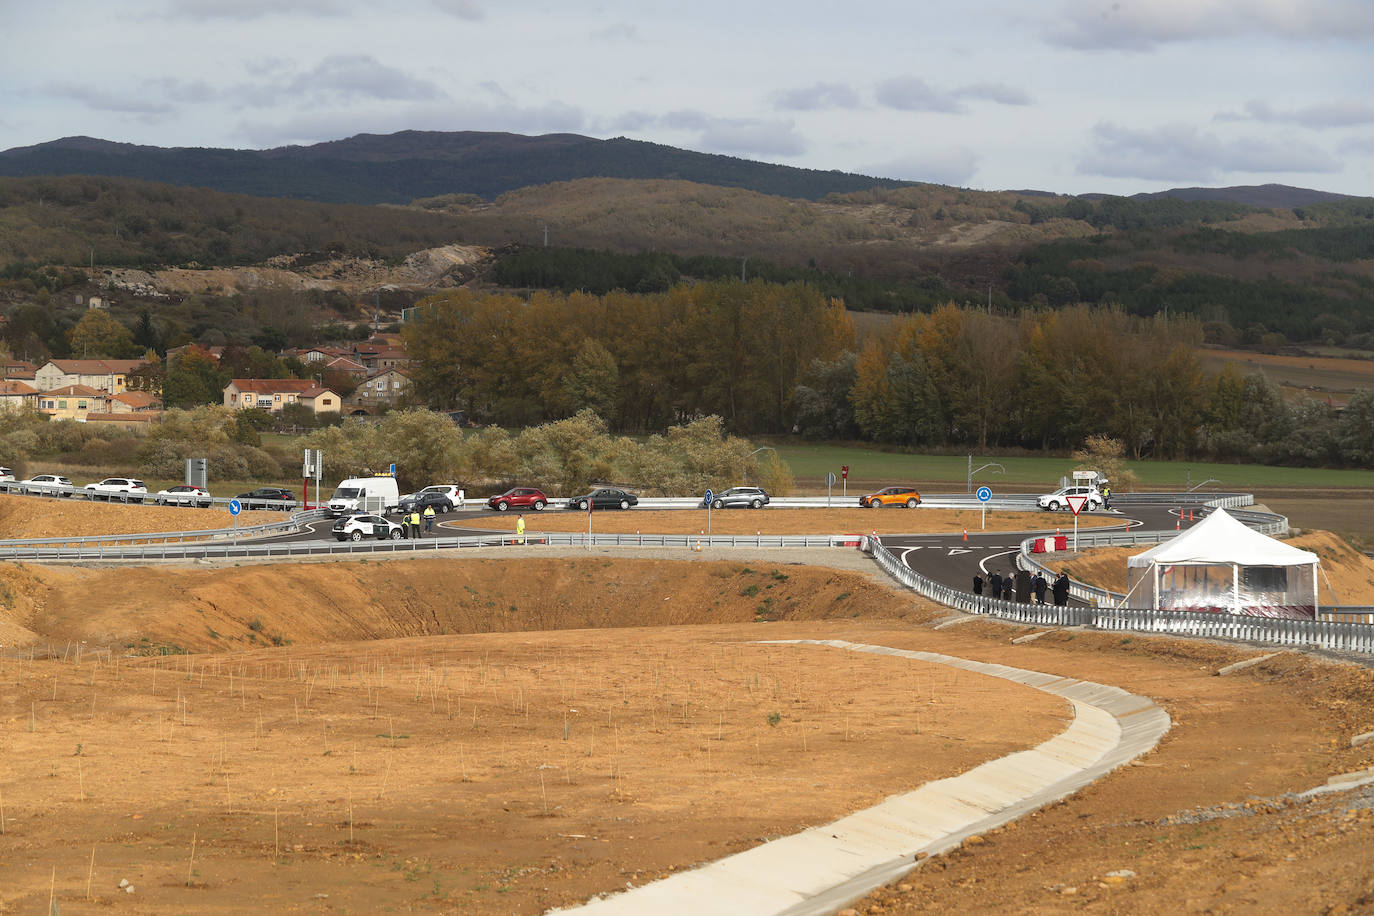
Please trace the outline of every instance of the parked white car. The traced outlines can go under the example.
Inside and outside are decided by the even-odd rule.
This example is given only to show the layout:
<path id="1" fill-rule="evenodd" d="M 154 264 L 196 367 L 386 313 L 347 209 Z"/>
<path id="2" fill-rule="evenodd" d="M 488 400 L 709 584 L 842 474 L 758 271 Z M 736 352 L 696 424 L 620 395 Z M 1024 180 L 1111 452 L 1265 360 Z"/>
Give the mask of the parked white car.
<path id="1" fill-rule="evenodd" d="M 117 499 L 127 502 L 143 502 L 148 493 L 146 486 L 142 480 L 118 477 L 111 477 L 84 487 L 87 499 L 101 499 L 108 500 Z"/>
<path id="2" fill-rule="evenodd" d="M 460 508 L 464 505 L 465 499 L 464 491 L 457 485 L 432 485 L 402 497 L 402 501 L 410 500 L 415 497 L 423 497 L 432 494 L 440 494 L 447 498 L 450 504 L 455 508 Z"/>
<path id="3" fill-rule="evenodd" d="M 1088 498 L 1084 508 L 1090 511 L 1103 507 L 1104 500 L 1099 490 L 1094 486 L 1084 486 L 1080 485 L 1061 488 L 1053 493 L 1040 496 L 1037 500 L 1037 505 L 1042 509 L 1049 511 L 1056 511 L 1069 508 L 1068 497 L 1073 496 L 1084 496 Z"/>
<path id="4" fill-rule="evenodd" d="M 365 538 L 374 538 L 382 540 L 398 540 L 406 537 L 402 526 L 379 515 L 359 514 L 340 519 L 333 524 L 332 533 L 337 540 L 361 541 Z"/>
<path id="5" fill-rule="evenodd" d="M 158 491 L 155 495 L 154 501 L 160 505 L 172 505 L 202 507 L 209 507 L 212 503 L 212 498 L 208 491 L 201 487 L 193 485 L 177 485 Z"/>
<path id="6" fill-rule="evenodd" d="M 64 476 L 49 474 L 38 474 L 19 482 L 18 486 L 22 492 L 29 493 L 70 496 L 73 489 L 72 481 Z"/>
<path id="7" fill-rule="evenodd" d="M 14 476 L 12 469 L 5 467 L 0 467 L 0 483 L 13 483 L 16 479 Z"/>

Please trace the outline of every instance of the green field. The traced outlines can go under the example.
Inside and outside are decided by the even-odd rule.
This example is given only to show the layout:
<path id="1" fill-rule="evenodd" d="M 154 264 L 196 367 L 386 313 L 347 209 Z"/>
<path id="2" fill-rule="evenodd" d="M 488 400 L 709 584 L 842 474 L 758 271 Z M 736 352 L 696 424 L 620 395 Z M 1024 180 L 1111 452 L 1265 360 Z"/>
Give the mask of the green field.
<path id="1" fill-rule="evenodd" d="M 970 463 L 967 456 L 925 455 L 888 452 L 862 445 L 775 443 L 780 458 L 790 466 L 801 492 L 824 492 L 824 475 L 831 471 L 839 478 L 841 465 L 849 465 L 849 492 L 866 491 L 888 485 L 909 484 L 934 491 L 964 492 Z M 1374 489 L 1374 470 L 1316 469 L 1196 462 L 1139 461 L 1127 463 L 1144 489 L 1180 490 L 1214 479 L 1204 490 L 1318 489 Z M 987 468 L 974 475 L 974 486 L 987 485 L 995 492 L 1045 492 L 1057 486 L 1060 478 L 1069 475 L 1077 464 L 1071 458 L 973 456 L 972 468 L 996 462 L 1006 470 Z M 835 493 L 842 486 L 837 479 Z"/>

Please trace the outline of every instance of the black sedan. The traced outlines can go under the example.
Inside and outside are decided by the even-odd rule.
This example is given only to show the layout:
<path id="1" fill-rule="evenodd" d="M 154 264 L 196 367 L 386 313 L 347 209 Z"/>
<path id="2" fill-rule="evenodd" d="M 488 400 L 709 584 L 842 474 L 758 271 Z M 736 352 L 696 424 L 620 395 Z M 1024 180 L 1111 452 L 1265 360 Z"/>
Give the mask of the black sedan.
<path id="1" fill-rule="evenodd" d="M 422 512 L 431 505 L 436 513 L 450 513 L 455 506 L 447 495 L 441 492 L 426 492 L 422 491 L 402 498 L 399 503 L 399 510 L 402 514 L 417 511 Z"/>
<path id="2" fill-rule="evenodd" d="M 283 510 L 290 510 L 292 505 L 282 505 L 282 503 L 295 503 L 294 495 L 288 489 L 273 487 L 261 487 L 234 497 L 247 509 L 279 508 Z"/>
<path id="3" fill-rule="evenodd" d="M 608 509 L 628 509 L 637 504 L 638 500 L 636 495 L 614 488 L 601 488 L 584 495 L 570 499 L 567 504 L 567 508 L 582 511 Z"/>

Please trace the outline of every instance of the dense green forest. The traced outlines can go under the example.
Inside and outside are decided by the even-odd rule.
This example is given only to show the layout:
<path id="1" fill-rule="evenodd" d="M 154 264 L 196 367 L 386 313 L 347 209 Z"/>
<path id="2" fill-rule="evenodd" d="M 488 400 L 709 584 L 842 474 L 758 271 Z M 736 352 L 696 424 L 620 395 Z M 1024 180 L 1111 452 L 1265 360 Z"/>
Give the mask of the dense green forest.
<path id="1" fill-rule="evenodd" d="M 312 146 L 259 150 L 146 147 L 79 137 L 0 152 L 0 176 L 75 175 L 133 178 L 249 195 L 356 204 L 402 203 L 443 194 L 470 194 L 489 199 L 518 188 L 590 176 L 644 179 L 672 176 L 690 181 L 805 199 L 877 187 L 899 187 L 907 182 L 839 172 L 798 168 L 692 151 L 622 137 L 606 140 L 567 134 L 532 137 L 501 133 L 408 131 L 385 136 L 367 135 Z"/>
<path id="2" fill-rule="evenodd" d="M 1359 392 L 1342 412 L 1312 400 L 1290 405 L 1262 376 L 1245 377 L 1230 369 L 1213 378 L 1205 377 L 1198 357 L 1203 325 L 1191 317 L 1135 317 L 1118 308 L 1072 308 L 1007 315 L 949 305 L 898 320 L 889 332 L 859 344 L 845 309 L 807 285 L 735 280 L 676 286 L 663 293 L 488 295 L 456 290 L 425 301 L 405 330 L 418 396 L 437 409 L 463 408 L 476 421 L 516 427 L 555 420 L 589 408 L 621 432 L 647 432 L 697 416 L 718 415 L 735 435 L 793 432 L 820 439 L 862 439 L 917 449 L 1067 450 L 1098 434 L 1119 440 L 1132 457 L 1198 457 L 1329 466 L 1358 465 L 1374 453 L 1374 392 Z"/>
<path id="3" fill-rule="evenodd" d="M 184 188 L 152 182 L 90 177 L 0 179 L 0 267 L 8 277 L 40 265 L 157 267 L 190 265 L 215 266 L 259 264 L 277 255 L 305 252 L 398 259 L 418 249 L 451 243 L 463 236 L 460 225 L 448 214 L 417 209 L 320 204 Z"/>

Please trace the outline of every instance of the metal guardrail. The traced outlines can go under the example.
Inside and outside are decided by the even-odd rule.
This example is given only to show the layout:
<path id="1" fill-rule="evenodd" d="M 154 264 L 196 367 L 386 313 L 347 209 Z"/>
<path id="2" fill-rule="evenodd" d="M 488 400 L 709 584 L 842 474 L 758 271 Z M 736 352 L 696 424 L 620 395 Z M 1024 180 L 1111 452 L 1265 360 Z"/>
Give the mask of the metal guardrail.
<path id="1" fill-rule="evenodd" d="M 891 576 L 929 599 L 964 612 L 1040 626 L 1079 626 L 1118 632 L 1134 632 L 1266 643 L 1285 647 L 1310 648 L 1367 654 L 1374 653 L 1374 625 L 1316 620 L 1277 619 L 1207 612 L 1030 605 L 978 596 L 938 583 L 906 567 L 878 541 L 866 536 L 862 547 Z"/>
<path id="2" fill-rule="evenodd" d="M 1369 654 L 1374 654 L 1374 625 L 1326 620 L 1293 620 L 1197 611 L 1030 605 L 975 595 L 937 582 L 905 566 L 877 540 L 866 536 L 862 547 L 892 577 L 933 601 L 965 612 L 1039 626 L 1080 626 L 1119 632 L 1134 632 L 1264 643 L 1276 646 Z M 1079 535 L 1080 548 L 1091 537 L 1094 547 L 1160 543 L 1176 536 L 1178 532 L 1156 531 Z M 1288 527 L 1287 519 L 1281 515 L 1259 512 L 1232 513 L 1265 533 L 1284 533 Z M 1114 601 L 1125 597 L 1078 581 L 1071 584 L 1071 594 L 1093 604 L 1104 597 Z M 1023 568 L 1049 571 L 1027 552 L 1034 538 L 1023 540 L 1018 560 L 1027 562 Z M 1243 495 L 1217 498 L 1216 503 L 1228 502 L 1227 508 L 1254 504 Z M 1211 508 L 1223 507 L 1209 501 Z"/>
<path id="3" fill-rule="evenodd" d="M 221 540 L 193 542 L 166 542 L 146 545 L 104 546 L 98 543 L 78 543 L 59 546 L 35 542 L 1 545 L 0 559 L 39 561 L 175 560 L 249 558 L 271 559 L 346 554 L 414 554 L 475 547 L 546 546 L 594 547 L 599 546 L 633 546 L 679 548 L 713 547 L 748 548 L 859 547 L 860 535 L 721 535 L 595 534 L 547 532 L 530 533 L 521 538 L 509 533 L 450 537 L 423 537 L 418 539 L 345 541 L 247 542 Z"/>
<path id="4" fill-rule="evenodd" d="M 202 543 L 210 541 L 244 538 L 254 538 L 271 535 L 293 533 L 299 530 L 304 523 L 328 517 L 327 512 L 320 510 L 308 510 L 293 513 L 283 521 L 252 526 L 187 531 L 20 539 L 0 540 L 0 559 L 35 559 L 32 549 L 61 547 L 82 548 L 99 548 L 105 544 L 111 547 L 181 543 Z"/>

